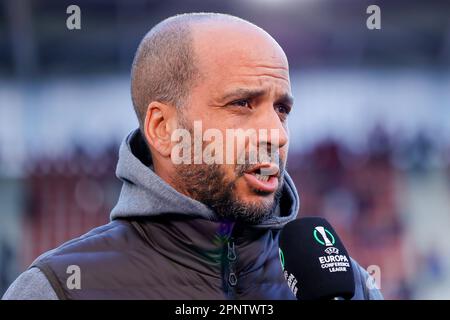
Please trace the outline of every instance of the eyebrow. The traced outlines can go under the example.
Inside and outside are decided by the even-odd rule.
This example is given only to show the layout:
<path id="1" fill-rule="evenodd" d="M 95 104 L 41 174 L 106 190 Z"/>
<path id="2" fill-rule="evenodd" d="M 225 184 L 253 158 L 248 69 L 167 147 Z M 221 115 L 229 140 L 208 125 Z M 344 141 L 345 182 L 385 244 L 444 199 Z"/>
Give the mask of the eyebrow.
<path id="1" fill-rule="evenodd" d="M 288 105 L 292 107 L 294 103 L 294 98 L 291 94 L 285 93 L 280 96 L 280 97 L 276 99 L 275 104 L 284 104 Z"/>
<path id="2" fill-rule="evenodd" d="M 262 89 L 252 89 L 238 88 L 223 95 L 221 99 L 224 101 L 235 99 L 243 98 L 250 99 L 254 99 L 262 96 L 266 94 L 267 92 L 266 90 Z M 277 98 L 275 102 L 277 104 L 281 103 L 290 105 L 292 106 L 294 102 L 294 99 L 292 95 L 287 93 L 284 93 Z"/>

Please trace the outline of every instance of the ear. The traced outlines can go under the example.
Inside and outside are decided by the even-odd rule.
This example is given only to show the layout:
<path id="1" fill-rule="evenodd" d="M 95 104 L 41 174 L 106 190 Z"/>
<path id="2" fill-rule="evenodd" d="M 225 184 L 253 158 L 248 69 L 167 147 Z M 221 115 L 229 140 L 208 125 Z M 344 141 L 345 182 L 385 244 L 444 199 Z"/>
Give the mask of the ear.
<path id="1" fill-rule="evenodd" d="M 153 101 L 148 106 L 145 119 L 144 126 L 145 138 L 150 146 L 163 157 L 170 157 L 171 151 L 171 136 L 174 129 L 175 131 L 177 122 L 175 107 L 155 101 Z"/>

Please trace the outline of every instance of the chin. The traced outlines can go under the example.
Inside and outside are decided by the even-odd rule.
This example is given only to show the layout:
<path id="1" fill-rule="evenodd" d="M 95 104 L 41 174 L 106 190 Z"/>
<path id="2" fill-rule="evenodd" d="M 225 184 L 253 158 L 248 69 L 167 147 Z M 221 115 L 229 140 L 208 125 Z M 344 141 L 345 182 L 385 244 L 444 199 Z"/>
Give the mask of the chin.
<path id="1" fill-rule="evenodd" d="M 246 204 L 251 205 L 272 206 L 274 201 L 275 195 L 275 193 L 267 193 L 256 190 L 247 190 L 243 196 L 238 196 L 239 201 Z"/>

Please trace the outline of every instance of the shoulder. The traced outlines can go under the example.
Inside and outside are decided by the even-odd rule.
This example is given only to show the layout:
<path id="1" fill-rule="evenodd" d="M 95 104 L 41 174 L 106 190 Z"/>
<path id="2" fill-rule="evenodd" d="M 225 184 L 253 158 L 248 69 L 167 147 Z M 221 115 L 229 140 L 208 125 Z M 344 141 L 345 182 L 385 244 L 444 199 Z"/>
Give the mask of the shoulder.
<path id="1" fill-rule="evenodd" d="M 2 300 L 57 300 L 58 298 L 50 283 L 45 275 L 37 268 L 31 268 L 21 274 L 10 286 L 2 298 Z"/>
<path id="2" fill-rule="evenodd" d="M 354 275 L 355 283 L 355 294 L 352 300 L 383 300 L 383 297 L 379 289 L 374 286 L 374 281 L 367 271 L 358 264 L 359 263 L 352 258 L 351 257 L 351 261 Z"/>
<path id="3" fill-rule="evenodd" d="M 123 248 L 120 247 L 129 245 L 129 239 L 138 236 L 129 222 L 124 220 L 115 220 L 107 224 L 93 229 L 81 236 L 65 243 L 56 248 L 46 252 L 37 258 L 31 265 L 31 267 L 50 261 L 57 261 L 63 257 L 66 259 L 71 260 L 71 256 L 75 259 L 79 258 L 80 255 L 85 255 L 93 252 L 101 254 L 103 252 L 107 252 L 114 248 L 119 251 Z"/>
<path id="4" fill-rule="evenodd" d="M 10 286 L 3 296 L 2 300 L 55 300 L 59 297 L 52 284 L 51 278 L 55 270 L 48 272 L 49 268 L 57 267 L 60 262 L 70 265 L 80 258 L 83 253 L 98 252 L 108 252 L 108 248 L 127 244 L 127 239 L 134 236 L 135 232 L 131 231 L 132 227 L 127 221 L 117 220 L 96 228 L 81 236 L 65 243 L 60 246 L 41 255 L 31 264 L 30 268 L 21 274 Z"/>
<path id="5" fill-rule="evenodd" d="M 149 245 L 139 230 L 137 223 L 133 220 L 119 219 L 111 222 L 106 225 L 96 228 L 78 238 L 71 240 L 56 248 L 43 254 L 34 261 L 31 266 L 39 269 L 47 278 L 59 299 L 73 299 L 99 297 L 106 297 L 118 287 L 126 285 L 130 288 L 135 288 L 143 285 L 143 270 L 148 271 L 144 277 L 147 284 L 159 281 L 157 276 L 159 268 L 165 261 L 155 259 L 157 252 L 153 245 Z"/>
<path id="6" fill-rule="evenodd" d="M 92 266 L 97 266 L 100 261 L 106 264 L 126 259 L 126 255 L 132 254 L 134 250 L 139 250 L 142 245 L 144 245 L 140 235 L 132 225 L 132 222 L 125 220 L 115 220 L 107 224 L 93 229 L 87 233 L 79 237 L 69 241 L 52 250 L 48 251 L 37 258 L 30 266 L 39 268 L 48 278 L 52 277 L 54 273 L 66 273 L 68 267 L 75 265 L 79 266 L 84 265 L 86 269 Z M 49 269 L 53 271 L 49 273 Z"/>

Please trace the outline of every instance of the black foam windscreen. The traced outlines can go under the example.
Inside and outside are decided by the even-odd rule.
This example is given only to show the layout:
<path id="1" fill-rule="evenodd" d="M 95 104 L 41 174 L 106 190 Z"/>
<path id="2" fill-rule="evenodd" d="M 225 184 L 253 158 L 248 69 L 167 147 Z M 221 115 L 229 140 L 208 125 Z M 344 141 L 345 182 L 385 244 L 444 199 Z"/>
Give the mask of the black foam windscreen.
<path id="1" fill-rule="evenodd" d="M 355 284 L 351 261 L 347 251 L 339 237 L 326 219 L 315 217 L 305 217 L 290 222 L 282 229 L 279 241 L 281 262 L 288 285 L 299 300 L 311 300 L 340 298 L 351 299 L 355 291 Z"/>

